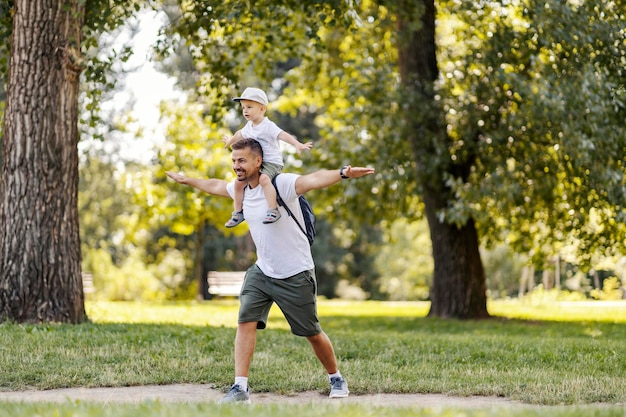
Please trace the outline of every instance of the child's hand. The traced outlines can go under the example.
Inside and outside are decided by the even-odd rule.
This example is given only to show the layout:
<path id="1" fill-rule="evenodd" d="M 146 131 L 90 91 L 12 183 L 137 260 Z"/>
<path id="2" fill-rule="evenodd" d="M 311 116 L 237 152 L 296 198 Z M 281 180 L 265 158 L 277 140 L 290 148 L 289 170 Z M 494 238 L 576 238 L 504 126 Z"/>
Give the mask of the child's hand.
<path id="1" fill-rule="evenodd" d="M 298 153 L 305 150 L 309 150 L 313 147 L 313 143 L 312 142 L 308 142 L 304 144 L 300 143 L 296 146 Z"/>
<path id="2" fill-rule="evenodd" d="M 224 141 L 224 147 L 227 148 L 229 147 L 229 143 L 231 140 L 233 138 L 227 135 L 225 135 L 222 138 L 223 143 Z"/>

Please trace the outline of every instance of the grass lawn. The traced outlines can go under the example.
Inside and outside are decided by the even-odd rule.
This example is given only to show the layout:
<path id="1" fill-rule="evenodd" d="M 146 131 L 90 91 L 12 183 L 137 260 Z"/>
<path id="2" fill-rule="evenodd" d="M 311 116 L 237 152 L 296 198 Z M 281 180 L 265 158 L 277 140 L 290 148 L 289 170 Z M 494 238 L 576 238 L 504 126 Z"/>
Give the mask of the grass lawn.
<path id="1" fill-rule="evenodd" d="M 427 303 L 398 303 L 321 301 L 319 311 L 323 327 L 333 341 L 342 371 L 348 378 L 352 393 L 441 393 L 464 396 L 473 395 L 500 396 L 530 404 L 552 406 L 505 411 L 507 416 L 601 415 L 626 417 L 626 303 L 581 302 L 573 303 L 508 301 L 492 302 L 488 309 L 497 318 L 483 321 L 461 321 L 424 318 L 429 308 Z M 212 383 L 224 389 L 232 383 L 233 373 L 232 353 L 238 301 L 222 300 L 202 303 L 87 303 L 91 323 L 76 326 L 0 324 L 0 389 L 11 390 L 182 383 Z M 327 381 L 306 340 L 291 335 L 279 311 L 273 309 L 268 329 L 259 332 L 257 347 L 252 366 L 250 383 L 255 392 L 290 393 L 309 390 L 327 391 Z M 210 404 L 121 404 L 104 406 L 96 404 L 43 404 L 0 403 L 0 416 L 160 416 L 241 415 L 241 410 Z M 265 405 L 247 408 L 246 414 L 257 416 L 314 416 L 338 413 L 349 416 L 383 415 L 388 416 L 502 416 L 502 410 L 436 410 L 391 408 L 371 409 L 359 405 L 332 405 L 317 407 Z M 610 404 L 602 407 L 584 405 L 598 402 Z"/>

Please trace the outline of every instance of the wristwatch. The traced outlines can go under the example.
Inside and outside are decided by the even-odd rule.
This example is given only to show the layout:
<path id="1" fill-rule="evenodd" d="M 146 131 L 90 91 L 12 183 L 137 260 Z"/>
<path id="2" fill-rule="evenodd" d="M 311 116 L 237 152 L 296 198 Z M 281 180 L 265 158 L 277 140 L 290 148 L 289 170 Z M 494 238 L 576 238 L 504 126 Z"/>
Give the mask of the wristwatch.
<path id="1" fill-rule="evenodd" d="M 340 168 L 340 175 L 342 179 L 348 179 L 349 177 L 344 174 L 344 169 L 346 169 L 349 167 L 346 165 Z"/>

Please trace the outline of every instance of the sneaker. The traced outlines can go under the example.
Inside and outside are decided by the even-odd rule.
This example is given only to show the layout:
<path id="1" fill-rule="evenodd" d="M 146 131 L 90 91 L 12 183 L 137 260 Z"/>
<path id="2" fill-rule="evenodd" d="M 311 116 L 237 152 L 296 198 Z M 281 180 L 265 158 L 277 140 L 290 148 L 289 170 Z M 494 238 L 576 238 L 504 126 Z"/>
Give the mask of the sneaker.
<path id="1" fill-rule="evenodd" d="M 273 223 L 280 219 L 281 215 L 278 209 L 268 209 L 266 213 L 266 217 L 263 221 L 264 224 Z"/>
<path id="2" fill-rule="evenodd" d="M 243 211 L 238 211 L 240 212 L 233 212 L 232 215 L 231 219 L 229 219 L 229 221 L 225 223 L 225 227 L 230 228 L 237 226 L 245 220 L 243 213 Z"/>
<path id="3" fill-rule="evenodd" d="M 349 393 L 347 382 L 344 377 L 332 377 L 330 380 L 331 389 L 330 391 L 329 398 L 343 398 L 348 397 Z"/>
<path id="4" fill-rule="evenodd" d="M 245 392 L 240 385 L 234 384 L 230 389 L 228 393 L 218 402 L 219 404 L 234 403 L 245 403 L 250 404 L 250 399 L 249 390 L 248 388 Z"/>

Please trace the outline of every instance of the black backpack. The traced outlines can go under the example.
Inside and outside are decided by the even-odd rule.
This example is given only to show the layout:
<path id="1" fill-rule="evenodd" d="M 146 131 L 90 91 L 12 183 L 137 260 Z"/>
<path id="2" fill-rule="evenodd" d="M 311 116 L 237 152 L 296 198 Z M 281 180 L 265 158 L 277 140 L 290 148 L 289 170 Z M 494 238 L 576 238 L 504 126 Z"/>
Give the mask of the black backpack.
<path id="1" fill-rule="evenodd" d="M 308 240 L 310 245 L 313 244 L 316 232 L 315 229 L 315 217 L 311 205 L 303 195 L 299 196 L 298 200 L 303 214 L 306 229 L 302 227 L 302 226 L 295 217 L 292 212 L 280 196 L 276 183 L 277 174 L 272 180 L 272 183 L 276 189 L 278 205 L 283 206 L 290 217 L 292 217 L 302 232 L 304 233 Z"/>

